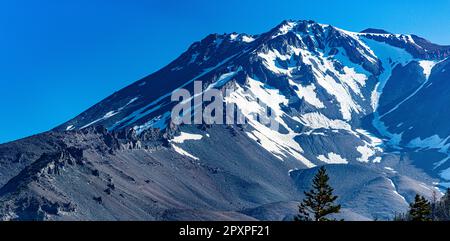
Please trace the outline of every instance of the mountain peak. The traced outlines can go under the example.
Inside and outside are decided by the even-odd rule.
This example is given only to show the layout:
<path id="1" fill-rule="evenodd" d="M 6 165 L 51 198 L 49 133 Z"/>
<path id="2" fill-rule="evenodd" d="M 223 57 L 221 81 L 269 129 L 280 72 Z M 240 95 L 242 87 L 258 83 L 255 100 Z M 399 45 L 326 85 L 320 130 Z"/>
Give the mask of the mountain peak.
<path id="1" fill-rule="evenodd" d="M 372 28 L 368 28 L 363 30 L 359 33 L 366 33 L 381 34 L 393 34 L 385 30 L 381 29 Z"/>

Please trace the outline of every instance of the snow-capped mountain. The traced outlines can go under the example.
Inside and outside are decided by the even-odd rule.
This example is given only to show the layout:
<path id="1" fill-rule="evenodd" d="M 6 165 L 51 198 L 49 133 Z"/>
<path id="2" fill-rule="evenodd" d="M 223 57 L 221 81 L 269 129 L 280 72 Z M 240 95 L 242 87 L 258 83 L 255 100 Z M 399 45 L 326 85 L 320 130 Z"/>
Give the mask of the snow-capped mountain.
<path id="1" fill-rule="evenodd" d="M 68 122 L 43 135 L 0 146 L 0 205 L 4 219 L 16 218 L 83 219 L 204 219 L 284 220 L 296 211 L 295 202 L 301 199 L 303 190 L 307 189 L 316 166 L 327 165 L 344 209 L 343 217 L 359 220 L 391 217 L 396 212 L 404 212 L 416 192 L 429 197 L 449 185 L 450 177 L 450 129 L 447 124 L 450 109 L 445 106 L 450 100 L 449 66 L 450 46 L 440 46 L 414 35 L 392 34 L 383 30 L 367 29 L 358 33 L 311 21 L 285 21 L 268 32 L 258 35 L 236 34 L 213 34 L 191 45 L 185 53 L 164 68 L 115 93 Z M 170 99 L 173 92 L 182 88 L 193 92 L 195 80 L 201 80 L 205 89 L 233 90 L 222 99 L 226 103 L 233 103 L 244 116 L 262 112 L 268 105 L 279 127 L 275 130 L 250 119 L 246 125 L 174 125 L 170 111 L 177 104 Z"/>

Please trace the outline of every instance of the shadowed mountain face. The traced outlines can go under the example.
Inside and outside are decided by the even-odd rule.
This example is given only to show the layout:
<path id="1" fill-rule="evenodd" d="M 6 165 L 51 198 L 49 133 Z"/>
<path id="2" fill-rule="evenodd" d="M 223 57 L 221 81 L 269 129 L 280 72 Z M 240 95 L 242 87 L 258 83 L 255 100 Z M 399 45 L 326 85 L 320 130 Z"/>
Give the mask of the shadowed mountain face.
<path id="1" fill-rule="evenodd" d="M 161 70 L 115 93 L 78 116 L 49 132 L 0 146 L 0 219 L 9 220 L 290 220 L 297 210 L 295 203 L 302 199 L 318 166 L 326 165 L 344 210 L 338 217 L 353 220 L 388 219 L 396 213 L 405 211 L 416 193 L 430 197 L 450 181 L 449 142 L 450 130 L 447 124 L 450 114 L 446 104 L 450 102 L 449 47 L 436 45 L 414 35 L 392 34 L 382 30 L 370 29 L 357 33 L 310 21 L 285 21 L 268 32 L 254 36 L 243 34 L 210 35 L 193 45 L 177 59 Z M 203 89 L 233 90 L 222 101 L 234 105 L 245 116 L 260 113 L 268 106 L 279 128 L 275 130 L 251 119 L 244 125 L 175 125 L 170 112 L 177 103 L 170 100 L 174 90 L 185 89 L 193 93 L 196 79 L 202 81 Z"/>

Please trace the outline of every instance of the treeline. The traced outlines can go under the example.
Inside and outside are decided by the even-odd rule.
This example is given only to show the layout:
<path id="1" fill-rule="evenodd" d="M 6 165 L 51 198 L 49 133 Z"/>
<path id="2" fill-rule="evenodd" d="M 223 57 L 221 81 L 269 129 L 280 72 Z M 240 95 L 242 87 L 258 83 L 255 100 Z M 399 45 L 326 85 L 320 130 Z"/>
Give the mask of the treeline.
<path id="1" fill-rule="evenodd" d="M 341 205 L 335 204 L 335 202 L 339 197 L 333 194 L 333 188 L 328 184 L 329 176 L 327 175 L 325 167 L 321 167 L 315 176 L 312 181 L 312 189 L 309 191 L 304 193 L 306 197 L 299 205 L 299 212 L 294 221 L 339 221 L 329 216 L 340 213 Z M 444 196 L 438 200 L 434 194 L 432 202 L 426 199 L 426 198 L 420 195 L 416 195 L 414 202 L 410 204 L 409 212 L 401 214 L 395 214 L 393 221 L 450 221 L 450 187 Z"/>

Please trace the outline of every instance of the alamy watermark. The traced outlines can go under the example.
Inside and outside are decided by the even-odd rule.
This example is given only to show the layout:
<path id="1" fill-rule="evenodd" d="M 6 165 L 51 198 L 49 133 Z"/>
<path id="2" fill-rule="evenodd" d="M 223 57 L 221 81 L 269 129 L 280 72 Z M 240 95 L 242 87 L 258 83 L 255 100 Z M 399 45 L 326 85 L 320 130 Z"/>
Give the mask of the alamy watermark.
<path id="1" fill-rule="evenodd" d="M 204 124 L 211 125 L 215 124 L 220 125 L 243 125 L 252 122 L 257 122 L 273 130 L 277 131 L 280 125 L 276 119 L 276 113 L 265 103 L 259 99 L 249 90 L 243 90 L 239 93 L 242 100 L 233 100 L 232 95 L 237 93 L 234 88 L 226 88 L 223 90 L 209 87 L 203 89 L 203 81 L 194 81 L 194 91 L 193 96 L 188 89 L 178 89 L 173 92 L 171 97 L 171 101 L 178 102 L 173 108 L 171 112 L 172 122 L 177 125 L 186 124 Z M 242 111 L 239 105 L 247 105 L 246 112 Z M 254 105 L 254 110 L 249 107 Z"/>

